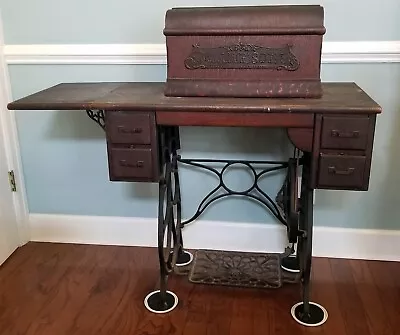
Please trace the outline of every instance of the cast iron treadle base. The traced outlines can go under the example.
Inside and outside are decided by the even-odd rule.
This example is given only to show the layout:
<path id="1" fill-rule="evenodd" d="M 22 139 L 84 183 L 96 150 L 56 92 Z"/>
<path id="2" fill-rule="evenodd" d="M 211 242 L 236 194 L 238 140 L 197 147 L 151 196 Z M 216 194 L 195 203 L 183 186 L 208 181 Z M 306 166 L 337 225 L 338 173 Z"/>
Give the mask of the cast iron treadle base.
<path id="1" fill-rule="evenodd" d="M 193 254 L 185 250 L 184 249 L 183 253 L 180 253 L 177 258 L 176 262 L 176 266 L 181 267 L 189 265 L 193 260 Z"/>
<path id="2" fill-rule="evenodd" d="M 177 161 L 180 163 L 195 167 L 211 173 L 218 178 L 218 183 L 201 201 L 196 211 L 192 217 L 182 222 L 182 227 L 194 221 L 203 214 L 203 213 L 212 203 L 229 196 L 239 196 L 254 200 L 265 206 L 282 224 L 287 225 L 286 219 L 283 216 L 280 209 L 270 196 L 263 191 L 259 184 L 260 180 L 268 175 L 277 171 L 287 169 L 288 165 L 288 161 L 260 161 L 213 159 L 184 159 L 178 156 Z M 248 189 L 236 191 L 230 188 L 226 183 L 224 177 L 228 169 L 235 167 L 245 168 L 253 175 L 253 183 Z"/>
<path id="3" fill-rule="evenodd" d="M 313 302 L 309 302 L 309 307 L 310 313 L 306 314 L 303 313 L 303 302 L 299 302 L 292 307 L 291 312 L 292 317 L 299 323 L 305 326 L 314 327 L 319 326 L 325 323 L 328 317 L 328 314 L 325 308 L 318 304 Z"/>
<path id="4" fill-rule="evenodd" d="M 299 273 L 300 271 L 300 267 L 298 259 L 294 256 L 290 256 L 282 258 L 281 263 L 281 268 L 285 271 L 291 272 L 294 273 Z"/>
<path id="5" fill-rule="evenodd" d="M 156 290 L 148 294 L 144 300 L 145 307 L 151 312 L 160 314 L 161 313 L 167 313 L 171 311 L 177 306 L 178 302 L 178 298 L 174 293 L 170 291 L 166 291 L 166 300 L 164 303 L 163 300 L 162 301 L 160 290 Z"/>

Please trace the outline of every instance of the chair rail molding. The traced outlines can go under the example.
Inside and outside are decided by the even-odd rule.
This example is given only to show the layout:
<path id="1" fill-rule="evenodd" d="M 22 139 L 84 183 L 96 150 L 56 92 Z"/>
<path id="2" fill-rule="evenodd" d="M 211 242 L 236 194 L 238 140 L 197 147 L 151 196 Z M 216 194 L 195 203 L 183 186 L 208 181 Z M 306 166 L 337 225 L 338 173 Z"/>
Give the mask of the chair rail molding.
<path id="1" fill-rule="evenodd" d="M 73 64 L 100 64 L 151 65 L 164 65 L 167 63 L 166 54 L 166 48 L 165 44 L 50 44 L 31 44 L 27 45 L 5 45 L 4 50 L 5 59 L 7 64 L 58 64 L 62 65 Z M 395 63 L 400 62 L 400 41 L 329 41 L 323 42 L 321 63 L 328 64 L 353 63 Z"/>

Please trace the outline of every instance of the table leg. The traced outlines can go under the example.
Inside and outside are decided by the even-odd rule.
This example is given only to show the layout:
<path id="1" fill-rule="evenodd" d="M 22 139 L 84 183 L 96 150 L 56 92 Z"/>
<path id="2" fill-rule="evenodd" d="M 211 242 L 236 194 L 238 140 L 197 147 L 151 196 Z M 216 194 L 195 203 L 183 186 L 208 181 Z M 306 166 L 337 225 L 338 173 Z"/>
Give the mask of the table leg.
<path id="1" fill-rule="evenodd" d="M 180 211 L 179 182 L 173 182 L 174 175 L 173 170 L 173 160 L 171 160 L 171 155 L 167 154 L 165 158 L 164 171 L 159 182 L 159 195 L 158 218 L 158 249 L 160 276 L 160 289 L 152 292 L 147 295 L 144 301 L 146 308 L 154 313 L 167 313 L 174 309 L 178 303 L 178 297 L 172 292 L 167 290 L 168 276 L 173 270 L 177 260 L 178 251 L 181 247 L 180 231 L 181 227 L 180 221 Z M 178 184 L 178 190 L 176 187 Z"/>
<path id="2" fill-rule="evenodd" d="M 299 237 L 298 248 L 297 252 L 300 265 L 302 290 L 302 295 L 303 301 L 298 303 L 293 306 L 291 312 L 294 319 L 301 324 L 307 326 L 318 326 L 323 324 L 327 320 L 328 314 L 325 308 L 318 304 L 310 301 L 310 283 L 312 259 L 313 216 L 313 204 L 314 190 L 309 187 L 310 173 L 310 166 L 311 158 L 310 154 L 306 153 L 304 158 L 300 202 L 300 215 L 299 226 L 303 234 Z"/>
<path id="3" fill-rule="evenodd" d="M 299 203 L 298 194 L 298 178 L 299 174 L 298 161 L 295 156 L 294 158 L 289 159 L 286 179 L 282 189 L 283 204 L 286 218 L 287 232 L 289 245 L 286 249 L 284 255 L 281 260 L 281 268 L 285 271 L 296 273 L 300 273 L 300 266 L 298 253 L 295 249 L 295 245 L 297 244 L 299 235 L 299 216 L 298 201 Z"/>
<path id="4" fill-rule="evenodd" d="M 299 273 L 300 271 L 300 263 L 299 256 L 298 252 L 294 250 L 294 245 L 289 245 L 286 249 L 284 257 L 282 257 L 281 262 L 281 268 L 285 271 L 293 273 Z"/>
<path id="5" fill-rule="evenodd" d="M 169 274 L 177 267 L 187 265 L 193 260 L 193 255 L 183 249 L 181 210 L 181 196 L 179 179 L 176 131 L 171 128 L 167 128 L 160 131 L 161 143 L 161 147 L 163 154 L 163 172 L 159 184 L 158 230 L 158 250 L 160 274 L 160 289 L 150 293 L 146 297 L 144 302 L 147 309 L 155 313 L 166 313 L 171 311 L 178 305 L 178 297 L 172 292 L 167 290 L 168 278 Z"/>
<path id="6" fill-rule="evenodd" d="M 177 252 L 176 265 L 177 267 L 181 267 L 189 265 L 193 260 L 193 254 L 183 248 L 182 226 L 181 215 L 181 199 L 180 186 L 178 166 L 178 157 L 175 147 L 172 152 L 172 170 L 174 177 L 174 190 L 175 192 L 173 201 L 176 209 L 176 214 L 177 222 L 176 226 L 177 230 L 174 235 L 176 238 L 173 242 L 179 245 Z M 175 225 L 173 228 L 175 229 Z"/>

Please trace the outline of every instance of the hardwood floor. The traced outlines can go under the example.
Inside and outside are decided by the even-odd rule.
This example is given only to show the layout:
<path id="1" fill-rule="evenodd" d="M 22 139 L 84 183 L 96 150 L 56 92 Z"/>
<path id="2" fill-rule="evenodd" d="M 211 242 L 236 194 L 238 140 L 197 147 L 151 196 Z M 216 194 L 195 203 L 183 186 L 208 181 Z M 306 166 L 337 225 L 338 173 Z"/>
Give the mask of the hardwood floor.
<path id="1" fill-rule="evenodd" d="M 15 252 L 13 256 L 0 268 L 0 335 L 24 334 L 29 335 L 62 335 L 66 334 L 83 335 L 115 334 L 156 335 L 166 334 L 211 335 L 292 335 L 296 334 L 347 335 L 400 335 L 400 263 L 316 258 L 313 264 L 312 300 L 321 304 L 328 310 L 329 318 L 323 326 L 315 328 L 301 327 L 290 316 L 290 307 L 300 299 L 299 286 L 290 284 L 276 290 L 259 290 L 197 285 L 188 282 L 187 277 L 175 275 L 170 277 L 169 288 L 179 296 L 178 308 L 166 315 L 153 314 L 144 309 L 143 300 L 147 293 L 157 288 L 158 268 L 156 249 L 143 248 L 39 243 L 30 243 Z"/>

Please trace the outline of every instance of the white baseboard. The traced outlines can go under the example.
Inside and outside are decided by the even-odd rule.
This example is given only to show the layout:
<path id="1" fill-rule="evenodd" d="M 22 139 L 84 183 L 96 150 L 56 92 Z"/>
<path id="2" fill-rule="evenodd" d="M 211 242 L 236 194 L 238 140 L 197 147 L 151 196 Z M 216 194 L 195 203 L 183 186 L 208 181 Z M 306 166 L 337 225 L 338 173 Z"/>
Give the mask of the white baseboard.
<path id="1" fill-rule="evenodd" d="M 167 62 L 167 53 L 165 44 L 65 44 L 58 45 L 56 44 L 46 45 L 42 44 L 24 45 L 5 45 L 4 51 L 7 64 L 91 64 L 104 64 L 115 65 L 119 64 L 154 65 L 165 65 Z M 322 47 L 321 63 L 329 64 L 352 63 L 395 63 L 400 62 L 400 41 L 324 41 Z"/>
<path id="2" fill-rule="evenodd" d="M 91 216 L 58 215 L 41 214 L 30 214 L 31 241 L 114 245 L 155 247 L 157 243 L 157 220 L 152 218 L 103 217 Z M 285 247 L 285 228 L 277 224 L 264 224 L 202 221 L 200 220 L 184 228 L 184 240 L 186 248 L 270 252 L 282 252 Z M 320 257 L 400 261 L 400 231 L 352 229 L 344 228 L 314 227 L 314 237 L 313 256 Z"/>

